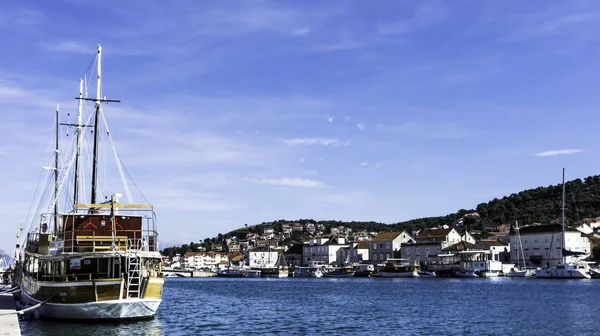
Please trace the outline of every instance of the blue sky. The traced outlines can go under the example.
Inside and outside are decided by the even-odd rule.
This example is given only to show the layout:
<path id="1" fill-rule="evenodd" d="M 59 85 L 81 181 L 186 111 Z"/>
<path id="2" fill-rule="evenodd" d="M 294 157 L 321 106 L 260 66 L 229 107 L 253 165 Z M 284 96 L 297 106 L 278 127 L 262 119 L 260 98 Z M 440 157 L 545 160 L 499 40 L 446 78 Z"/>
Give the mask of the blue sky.
<path id="1" fill-rule="evenodd" d="M 418 217 L 442 215 L 524 189 L 559 183 L 563 165 L 569 179 L 597 174 L 599 162 L 596 129 L 599 101 L 600 2 L 594 1 L 133 1 L 122 2 L 28 1 L 7 0 L 0 10 L 0 37 L 4 45 L 0 54 L 0 179 L 4 191 L 0 197 L 0 212 L 5 220 L 0 230 L 0 247 L 11 248 L 19 222 L 26 216 L 51 136 L 56 101 L 74 118 L 79 77 L 85 72 L 99 43 L 104 47 L 104 95 L 124 102 L 104 108 L 117 148 L 136 183 L 157 209 L 163 244 L 196 241 L 249 224 L 280 219 L 302 218 L 396 222 Z"/>

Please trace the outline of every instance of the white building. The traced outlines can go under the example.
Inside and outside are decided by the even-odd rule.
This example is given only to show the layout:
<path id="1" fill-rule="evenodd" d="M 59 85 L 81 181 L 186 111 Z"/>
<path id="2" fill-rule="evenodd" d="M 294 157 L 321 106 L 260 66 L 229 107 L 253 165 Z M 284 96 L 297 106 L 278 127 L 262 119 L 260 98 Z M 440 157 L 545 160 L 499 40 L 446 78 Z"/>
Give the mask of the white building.
<path id="1" fill-rule="evenodd" d="M 335 235 L 330 237 L 318 237 L 310 239 L 307 245 L 303 246 L 303 264 L 308 265 L 312 262 L 319 262 L 325 264 L 333 264 L 337 263 L 337 253 L 340 248 L 348 247 L 349 246 L 344 237 Z"/>
<path id="2" fill-rule="evenodd" d="M 416 262 L 422 264 L 426 262 L 429 257 L 435 256 L 441 253 L 442 248 L 440 243 L 432 242 L 426 242 L 422 243 L 410 243 L 402 245 L 401 254 L 401 258 L 408 259 L 412 262 Z"/>
<path id="3" fill-rule="evenodd" d="M 507 263 L 511 262 L 509 253 L 510 249 L 510 245 L 498 240 L 492 240 L 481 240 L 479 244 L 483 247 L 486 247 L 489 252 L 489 260 L 498 261 Z"/>
<path id="4" fill-rule="evenodd" d="M 275 267 L 278 257 L 279 252 L 274 250 L 268 249 L 256 249 L 248 252 L 248 265 L 251 267 L 255 267 L 259 268 L 264 267 L 266 268 Z"/>
<path id="5" fill-rule="evenodd" d="M 469 243 L 474 244 L 476 243 L 476 239 L 467 231 L 466 231 L 462 234 L 461 235 L 461 240 Z"/>
<path id="6" fill-rule="evenodd" d="M 184 258 L 184 267 L 198 269 L 216 269 L 220 263 L 229 263 L 229 258 L 227 253 L 213 252 L 187 252 Z"/>
<path id="7" fill-rule="evenodd" d="M 563 241 L 562 226 L 559 224 L 550 224 L 548 225 L 532 225 L 519 228 L 520 238 L 522 245 L 519 245 L 519 237 L 517 233 L 510 235 L 510 254 L 511 262 L 517 264 L 522 264 L 524 254 L 524 261 L 527 266 L 532 267 L 547 265 L 554 266 L 562 261 L 564 255 L 566 258 L 565 262 L 571 262 L 579 258 L 583 258 L 588 257 L 591 251 L 589 238 L 579 231 L 571 228 L 565 228 L 565 237 L 564 246 L 565 250 L 581 254 L 578 256 L 567 256 L 568 253 L 563 253 Z"/>
<path id="8" fill-rule="evenodd" d="M 400 232 L 381 232 L 370 241 L 369 258 L 372 264 L 381 264 L 391 258 L 397 258 L 401 256 L 401 252 L 400 251 L 403 244 L 415 242 L 412 236 L 405 231 Z"/>
<path id="9" fill-rule="evenodd" d="M 455 229 L 451 228 L 443 229 L 430 228 L 422 230 L 415 238 L 416 243 L 440 243 L 441 249 L 443 249 L 449 246 L 456 244 L 462 240 L 461 236 Z"/>
<path id="10" fill-rule="evenodd" d="M 341 264 L 347 261 L 350 263 L 358 263 L 369 260 L 369 242 L 364 240 L 357 243 L 353 243 L 349 246 L 344 248 L 340 248 L 337 253 L 337 260 L 339 264 Z"/>

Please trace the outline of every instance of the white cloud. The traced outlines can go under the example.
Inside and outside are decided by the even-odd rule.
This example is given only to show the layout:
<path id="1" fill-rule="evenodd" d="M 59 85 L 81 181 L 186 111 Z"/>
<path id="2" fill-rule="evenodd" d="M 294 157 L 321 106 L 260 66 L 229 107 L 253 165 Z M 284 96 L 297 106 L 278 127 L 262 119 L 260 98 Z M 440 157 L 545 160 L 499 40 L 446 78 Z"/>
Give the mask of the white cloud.
<path id="1" fill-rule="evenodd" d="M 544 157 L 549 156 L 554 156 L 561 155 L 574 154 L 579 153 L 584 151 L 581 149 L 563 149 L 561 150 L 554 150 L 546 151 L 533 154 L 536 156 Z"/>
<path id="2" fill-rule="evenodd" d="M 294 35 L 300 36 L 305 35 L 311 32 L 311 29 L 308 27 L 302 27 L 304 28 L 299 28 L 294 30 L 292 33 Z"/>
<path id="3" fill-rule="evenodd" d="M 412 32 L 438 23 L 445 19 L 446 15 L 444 8 L 439 6 L 432 6 L 425 5 L 416 8 L 413 16 L 407 19 L 388 24 L 380 25 L 378 33 L 384 35 L 404 35 Z"/>
<path id="4" fill-rule="evenodd" d="M 313 188 L 325 186 L 323 182 L 319 181 L 300 178 L 294 177 L 295 178 L 283 177 L 285 178 L 267 179 L 245 178 L 245 180 L 252 183 L 261 184 L 283 186 L 295 187 L 308 188 Z"/>
<path id="5" fill-rule="evenodd" d="M 333 122 L 335 118 L 334 116 L 331 116 L 327 118 L 328 122 Z"/>
<path id="6" fill-rule="evenodd" d="M 383 125 L 377 129 L 381 131 L 394 133 L 411 137 L 433 139 L 455 139 L 468 137 L 473 132 L 462 125 L 451 123 L 427 123 L 409 122 L 404 124 L 395 126 L 389 126 Z"/>
<path id="7" fill-rule="evenodd" d="M 71 41 L 63 41 L 63 42 L 46 44 L 42 45 L 48 50 L 59 52 L 78 53 L 85 54 L 94 55 L 94 51 L 96 50 L 96 46 L 89 44 L 84 44 L 79 42 Z"/>
<path id="8" fill-rule="evenodd" d="M 355 126 L 360 130 L 361 130 L 361 131 L 365 129 L 365 127 L 363 123 L 359 123 Z"/>
<path id="9" fill-rule="evenodd" d="M 368 165 L 370 163 L 366 162 L 361 162 L 360 165 L 362 167 L 364 167 Z"/>
<path id="10" fill-rule="evenodd" d="M 303 157 L 300 159 L 300 163 L 304 163 L 305 161 L 305 157 Z"/>
<path id="11" fill-rule="evenodd" d="M 288 139 L 283 142 L 289 145 L 321 145 L 326 146 L 333 145 L 331 146 L 349 145 L 351 142 L 343 142 L 338 139 L 334 138 L 294 138 L 292 139 Z"/>

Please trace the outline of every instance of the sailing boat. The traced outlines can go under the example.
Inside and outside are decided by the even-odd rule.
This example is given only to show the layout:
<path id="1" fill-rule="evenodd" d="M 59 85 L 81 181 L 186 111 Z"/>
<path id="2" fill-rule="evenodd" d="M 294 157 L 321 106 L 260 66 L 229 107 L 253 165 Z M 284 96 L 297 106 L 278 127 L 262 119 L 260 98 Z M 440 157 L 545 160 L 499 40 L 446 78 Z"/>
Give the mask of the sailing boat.
<path id="1" fill-rule="evenodd" d="M 59 117 L 58 106 L 56 113 L 56 143 L 53 172 L 54 176 L 54 192 L 45 206 L 39 205 L 41 221 L 36 223 L 36 215 L 31 216 L 30 228 L 22 239 L 19 265 L 20 271 L 21 303 L 26 306 L 40 304 L 39 315 L 47 318 L 85 320 L 115 320 L 152 318 L 160 305 L 164 280 L 161 271 L 161 256 L 158 251 L 157 230 L 153 206 L 149 204 L 134 204 L 122 170 L 122 164 L 113 148 L 120 174 L 123 180 L 129 203 L 120 203 L 121 194 L 115 193 L 105 197 L 105 201 L 99 201 L 98 181 L 99 127 L 102 121 L 112 146 L 112 141 L 101 107 L 102 103 L 119 102 L 101 97 L 101 70 L 102 48 L 98 45 L 96 61 L 97 69 L 96 98 L 88 98 L 83 96 L 83 79 L 80 85 L 77 124 L 64 124 L 77 129 L 77 135 L 72 142 L 73 154 L 65 159 L 64 167 L 59 167 Z M 83 130 L 86 126 L 93 128 L 93 153 L 91 157 L 91 195 L 89 203 L 80 203 L 80 189 L 83 179 L 81 156 L 86 149 Z M 82 123 L 83 105 L 87 101 L 94 102 L 94 112 L 90 114 L 88 123 Z M 58 200 L 62 194 L 66 197 L 73 197 L 65 212 L 59 212 Z M 66 188 L 72 182 L 73 187 L 72 194 Z"/>
<path id="2" fill-rule="evenodd" d="M 590 278 L 589 271 L 589 264 L 581 262 L 571 263 L 567 263 L 565 258 L 567 253 L 572 252 L 566 250 L 565 242 L 566 238 L 565 231 L 565 170 L 563 167 L 562 184 L 562 212 L 561 216 L 562 232 L 561 241 L 562 245 L 561 252 L 562 258 L 561 262 L 555 266 L 536 270 L 536 278 L 583 278 L 588 279 Z"/>
<path id="3" fill-rule="evenodd" d="M 525 260 L 519 229 L 518 224 L 518 220 L 515 223 L 515 230 L 517 234 L 517 240 L 519 247 L 517 254 L 518 254 L 517 258 L 519 258 L 519 251 L 521 257 L 519 261 L 522 262 L 522 267 L 517 266 L 513 267 L 510 271 L 506 273 L 506 277 L 518 277 L 533 276 L 535 273 L 531 270 L 526 269 Z"/>

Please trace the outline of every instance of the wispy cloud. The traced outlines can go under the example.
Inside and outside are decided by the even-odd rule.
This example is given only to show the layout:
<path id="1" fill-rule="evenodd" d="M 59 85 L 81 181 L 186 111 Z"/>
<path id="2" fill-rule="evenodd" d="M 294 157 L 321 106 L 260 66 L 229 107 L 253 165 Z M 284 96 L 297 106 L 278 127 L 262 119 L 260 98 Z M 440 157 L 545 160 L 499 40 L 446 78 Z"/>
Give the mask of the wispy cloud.
<path id="1" fill-rule="evenodd" d="M 583 149 L 563 149 L 561 150 L 552 150 L 536 153 L 533 155 L 542 157 L 551 156 L 563 155 L 574 154 L 578 153 L 583 152 Z"/>
<path id="2" fill-rule="evenodd" d="M 394 133 L 405 136 L 418 138 L 435 139 L 456 139 L 469 137 L 473 132 L 464 126 L 452 123 L 424 123 L 410 122 L 396 126 L 392 126 L 384 125 L 376 129 L 381 131 Z"/>
<path id="3" fill-rule="evenodd" d="M 64 42 L 52 43 L 46 43 L 43 45 L 47 50 L 59 52 L 76 53 L 91 55 L 93 55 L 95 50 L 96 46 L 73 41 L 62 41 Z"/>
<path id="4" fill-rule="evenodd" d="M 423 28 L 433 24 L 438 23 L 444 19 L 446 15 L 445 10 L 439 6 L 432 7 L 434 6 L 422 5 L 424 6 L 417 7 L 412 17 L 391 23 L 381 24 L 378 31 L 379 34 L 390 35 L 400 35 L 407 34 L 415 30 Z"/>
<path id="5" fill-rule="evenodd" d="M 267 179 L 245 178 L 246 181 L 257 184 L 262 184 L 280 186 L 296 187 L 305 188 L 316 188 L 326 186 L 323 182 L 315 180 L 306 179 L 295 177 L 289 178 L 291 177 L 285 177 L 283 178 Z"/>
<path id="6" fill-rule="evenodd" d="M 359 123 L 355 126 L 360 130 L 361 130 L 361 131 L 365 129 L 365 127 L 364 123 Z"/>
<path id="7" fill-rule="evenodd" d="M 12 8 L 9 6 L 4 6 L 0 12 L 0 27 L 6 26 L 7 27 L 14 25 L 21 26 L 32 26 L 41 24 L 46 21 L 46 16 L 42 12 L 23 8 Z"/>
<path id="8" fill-rule="evenodd" d="M 308 27 L 302 27 L 304 28 L 300 28 L 293 30 L 292 34 L 295 35 L 299 36 L 308 34 L 312 30 Z"/>
<path id="9" fill-rule="evenodd" d="M 370 164 L 367 162 L 361 162 L 360 165 L 361 167 L 365 167 Z"/>
<path id="10" fill-rule="evenodd" d="M 289 145 L 313 145 L 334 146 L 349 145 L 351 142 L 343 142 L 336 138 L 294 138 L 292 139 L 288 139 L 283 142 Z"/>
<path id="11" fill-rule="evenodd" d="M 332 122 L 334 121 L 335 117 L 333 116 L 329 116 L 328 118 L 327 116 L 327 121 L 331 123 Z"/>

